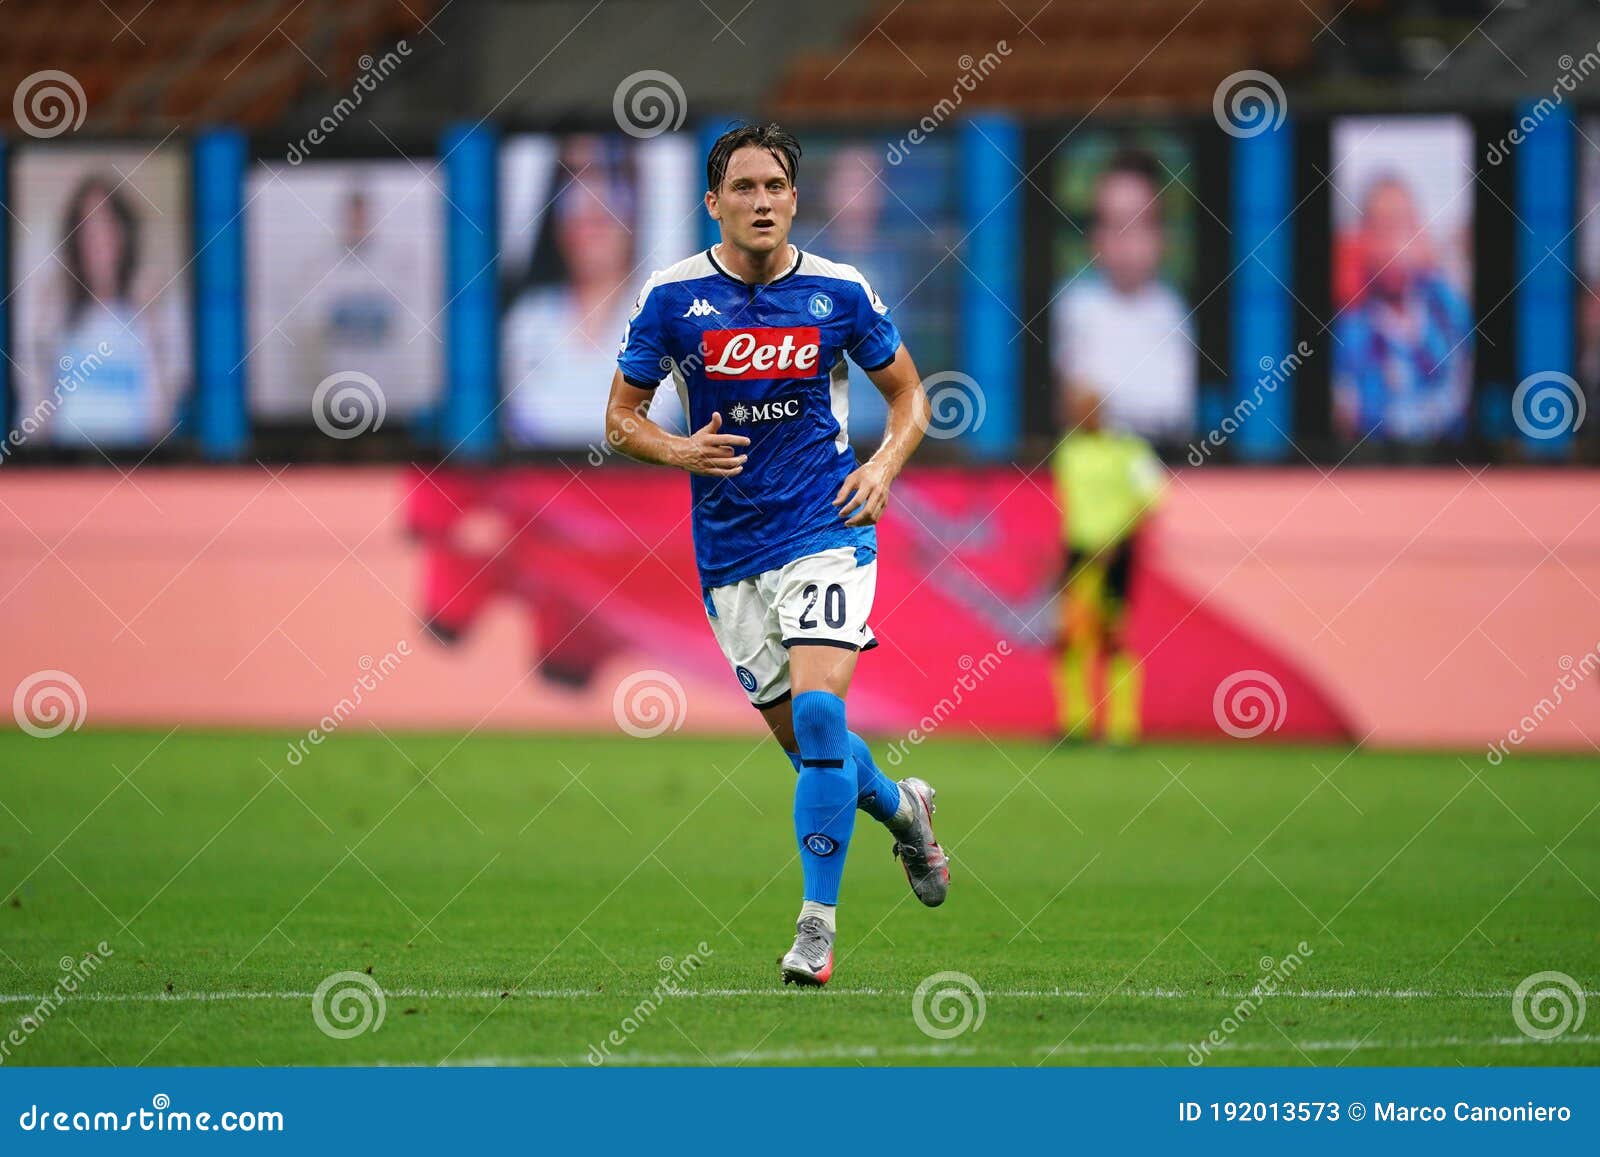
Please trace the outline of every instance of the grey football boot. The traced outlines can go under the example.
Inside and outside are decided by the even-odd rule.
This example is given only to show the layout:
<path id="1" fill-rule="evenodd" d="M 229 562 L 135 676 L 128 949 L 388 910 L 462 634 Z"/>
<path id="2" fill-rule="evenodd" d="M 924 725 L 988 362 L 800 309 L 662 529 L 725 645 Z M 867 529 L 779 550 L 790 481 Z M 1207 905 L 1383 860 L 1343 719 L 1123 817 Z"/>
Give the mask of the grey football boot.
<path id="1" fill-rule="evenodd" d="M 902 807 L 889 826 L 896 839 L 892 853 L 900 859 L 913 892 L 924 905 L 935 908 L 944 902 L 949 886 L 948 858 L 933 834 L 931 818 L 935 809 L 935 789 L 919 778 L 909 777 L 898 782 L 902 795 Z"/>
<path id="2" fill-rule="evenodd" d="M 827 983 L 833 971 L 833 947 L 835 933 L 827 928 L 822 919 L 816 916 L 806 916 L 797 921 L 797 933 L 793 946 L 782 959 L 780 967 L 784 984 L 794 983 L 798 985 L 819 987 Z"/>

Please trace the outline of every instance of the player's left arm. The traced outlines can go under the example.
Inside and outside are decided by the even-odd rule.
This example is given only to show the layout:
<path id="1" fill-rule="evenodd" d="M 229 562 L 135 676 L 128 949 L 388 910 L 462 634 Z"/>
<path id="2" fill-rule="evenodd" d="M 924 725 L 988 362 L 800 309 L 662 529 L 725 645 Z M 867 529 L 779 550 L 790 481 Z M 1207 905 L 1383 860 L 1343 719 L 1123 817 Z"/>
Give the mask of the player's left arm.
<path id="1" fill-rule="evenodd" d="M 891 486 L 922 439 L 930 419 L 929 402 L 908 349 L 901 343 L 889 364 L 868 372 L 868 377 L 889 404 L 884 440 L 872 456 L 844 479 L 834 502 L 848 526 L 872 525 L 878 522 L 887 506 Z"/>
<path id="2" fill-rule="evenodd" d="M 1130 465 L 1130 481 L 1131 487 L 1139 502 L 1138 513 L 1129 528 L 1129 537 L 1147 521 L 1158 505 L 1166 483 L 1166 470 L 1156 452 L 1148 443 L 1142 441 Z"/>

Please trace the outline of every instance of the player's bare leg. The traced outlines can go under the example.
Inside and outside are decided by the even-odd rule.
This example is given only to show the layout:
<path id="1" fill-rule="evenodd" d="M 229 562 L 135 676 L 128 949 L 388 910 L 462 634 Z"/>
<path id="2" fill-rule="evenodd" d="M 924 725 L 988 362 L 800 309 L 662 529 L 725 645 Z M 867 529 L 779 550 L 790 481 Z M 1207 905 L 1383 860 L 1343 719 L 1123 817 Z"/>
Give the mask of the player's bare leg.
<path id="1" fill-rule="evenodd" d="M 910 884 L 921 903 L 934 907 L 944 902 L 949 883 L 948 860 L 932 831 L 935 790 L 921 779 L 908 778 L 895 784 L 879 771 L 864 740 L 852 733 L 848 735 L 856 783 L 856 806 L 884 824 L 894 837 L 893 853 L 900 858 Z M 790 649 L 791 678 L 796 698 L 810 691 L 823 691 L 844 699 L 858 656 L 853 649 L 798 644 Z M 791 700 L 763 710 L 764 719 L 800 775 L 806 774 L 795 729 Z M 829 951 L 836 926 L 834 906 L 808 902 L 802 909 L 801 924 L 812 918 L 827 931 Z M 799 952 L 806 939 L 817 956 L 816 936 L 802 927 L 794 955 Z M 807 983 L 790 967 L 786 957 L 785 978 Z M 831 976 L 831 963 L 824 966 Z"/>
<path id="2" fill-rule="evenodd" d="M 1126 610 L 1120 607 L 1114 610 L 1106 632 L 1108 654 L 1105 669 L 1105 685 L 1106 713 L 1105 736 L 1108 743 L 1117 746 L 1129 746 L 1139 742 L 1141 730 L 1142 667 L 1126 643 Z"/>
<path id="3" fill-rule="evenodd" d="M 857 652 L 852 648 L 817 645 L 794 645 L 789 648 L 792 729 L 798 752 L 795 806 L 795 829 L 805 877 L 805 891 L 794 944 L 780 962 L 783 981 L 819 987 L 831 978 L 838 892 L 857 805 L 856 779 L 843 701 L 856 665 Z"/>

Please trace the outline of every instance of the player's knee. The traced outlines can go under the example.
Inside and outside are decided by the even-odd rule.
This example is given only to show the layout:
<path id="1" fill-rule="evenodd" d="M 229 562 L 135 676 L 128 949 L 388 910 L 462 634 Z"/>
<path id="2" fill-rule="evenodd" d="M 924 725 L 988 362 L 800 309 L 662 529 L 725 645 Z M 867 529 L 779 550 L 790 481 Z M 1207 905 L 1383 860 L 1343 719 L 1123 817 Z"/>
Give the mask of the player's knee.
<path id="1" fill-rule="evenodd" d="M 1108 619 L 1105 625 L 1104 632 L 1107 644 L 1111 649 L 1120 650 L 1126 648 L 1127 638 L 1126 621 L 1120 614 Z"/>
<path id="2" fill-rule="evenodd" d="M 811 645 L 794 645 L 789 650 L 792 683 L 796 698 L 807 692 L 821 691 L 829 693 L 842 700 L 848 689 L 858 657 L 858 651 L 839 647 Z"/>
<path id="3" fill-rule="evenodd" d="M 1070 648 L 1096 646 L 1103 640 L 1104 626 L 1101 620 L 1091 615 L 1084 614 L 1070 617 L 1062 625 L 1061 641 L 1063 646 Z"/>
<path id="4" fill-rule="evenodd" d="M 835 747 L 843 747 L 849 742 L 843 700 L 833 693 L 826 691 L 809 691 L 794 697 L 792 715 L 794 735 L 802 752 L 829 750 Z"/>

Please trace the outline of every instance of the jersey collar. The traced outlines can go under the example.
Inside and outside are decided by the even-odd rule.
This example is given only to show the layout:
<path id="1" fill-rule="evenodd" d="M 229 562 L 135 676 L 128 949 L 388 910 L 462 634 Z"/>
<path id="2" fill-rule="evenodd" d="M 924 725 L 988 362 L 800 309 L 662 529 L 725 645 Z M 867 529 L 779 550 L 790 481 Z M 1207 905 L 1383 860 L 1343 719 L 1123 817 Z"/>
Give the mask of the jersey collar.
<path id="1" fill-rule="evenodd" d="M 708 259 L 719 274 L 744 288 L 763 288 L 779 284 L 797 273 L 805 256 L 798 246 L 794 246 L 796 256 L 792 265 L 789 269 L 771 282 L 758 284 L 747 282 L 725 269 L 715 257 L 715 244 L 705 251 Z"/>

